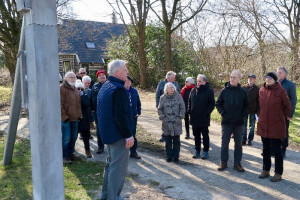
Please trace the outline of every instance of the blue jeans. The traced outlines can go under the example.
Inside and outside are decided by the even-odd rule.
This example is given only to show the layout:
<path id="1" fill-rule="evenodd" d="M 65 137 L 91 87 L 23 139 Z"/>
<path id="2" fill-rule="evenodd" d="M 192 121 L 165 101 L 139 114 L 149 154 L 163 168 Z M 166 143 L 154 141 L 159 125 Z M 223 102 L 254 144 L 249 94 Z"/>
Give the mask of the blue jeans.
<path id="1" fill-rule="evenodd" d="M 63 122 L 63 121 L 61 122 L 62 128 L 62 138 L 63 154 L 63 158 L 70 158 L 73 154 L 75 149 L 75 145 L 78 133 L 78 122 L 76 121 L 71 121 L 73 122 L 67 121 L 69 122 Z"/>
<path id="2" fill-rule="evenodd" d="M 99 128 L 98 123 L 97 112 L 93 112 L 93 116 L 96 124 L 96 131 L 97 139 L 98 147 L 99 149 L 103 149 L 104 147 L 104 145 L 101 139 L 100 134 L 100 126 Z"/>
<path id="3" fill-rule="evenodd" d="M 244 118 L 244 122 L 243 137 L 243 142 L 246 142 L 247 140 L 247 131 L 248 119 L 248 115 L 250 119 L 249 124 L 249 132 L 248 141 L 253 141 L 254 136 L 255 122 L 255 114 L 249 114 Z"/>

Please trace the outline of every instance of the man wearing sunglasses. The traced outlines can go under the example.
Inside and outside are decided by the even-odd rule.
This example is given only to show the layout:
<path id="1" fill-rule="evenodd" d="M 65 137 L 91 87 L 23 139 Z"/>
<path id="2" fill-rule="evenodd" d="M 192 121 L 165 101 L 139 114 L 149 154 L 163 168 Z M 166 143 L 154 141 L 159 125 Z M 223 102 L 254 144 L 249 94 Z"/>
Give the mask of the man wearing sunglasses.
<path id="1" fill-rule="evenodd" d="M 88 74 L 86 70 L 86 68 L 80 68 L 78 74 L 76 76 L 78 80 L 79 78 L 82 82 L 82 78 Z M 89 88 L 92 89 L 93 86 L 95 82 L 92 80 L 91 80 Z"/>

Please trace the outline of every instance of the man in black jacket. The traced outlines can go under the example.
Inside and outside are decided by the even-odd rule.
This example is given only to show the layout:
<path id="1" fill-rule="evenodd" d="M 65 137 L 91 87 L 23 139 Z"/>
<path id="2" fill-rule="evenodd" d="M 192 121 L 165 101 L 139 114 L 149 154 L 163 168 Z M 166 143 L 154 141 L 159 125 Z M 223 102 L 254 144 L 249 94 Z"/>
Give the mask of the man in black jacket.
<path id="1" fill-rule="evenodd" d="M 195 138 L 195 153 L 193 158 L 200 158 L 201 142 L 201 132 L 203 137 L 203 147 L 204 145 L 202 159 L 207 159 L 209 156 L 208 152 L 209 150 L 209 133 L 208 126 L 210 126 L 210 115 L 213 110 L 215 105 L 214 94 L 213 90 L 210 88 L 209 84 L 205 75 L 199 74 L 197 77 L 197 87 L 192 89 L 188 101 L 188 111 L 187 111 L 190 115 L 191 120 L 190 121 L 193 130 L 193 134 Z"/>
<path id="2" fill-rule="evenodd" d="M 247 133 L 248 117 L 249 119 L 249 126 L 248 145 L 250 146 L 252 145 L 253 137 L 254 139 L 255 119 L 255 114 L 258 114 L 259 110 L 259 88 L 256 84 L 255 86 L 256 76 L 255 74 L 252 74 L 248 76 L 248 83 L 242 87 L 247 91 L 248 99 L 248 105 L 247 114 L 244 121 L 243 137 L 243 141 L 242 144 L 245 145 L 246 145 L 247 137 Z"/>
<path id="3" fill-rule="evenodd" d="M 234 153 L 234 169 L 240 172 L 244 172 L 246 170 L 241 166 L 242 152 L 242 134 L 244 122 L 244 118 L 247 113 L 247 92 L 241 87 L 239 83 L 241 78 L 241 73 L 237 70 L 233 70 L 230 76 L 230 82 L 227 82 L 221 92 L 216 103 L 216 107 L 218 111 L 222 117 L 222 133 L 221 156 L 221 162 L 218 168 L 220 172 L 228 167 L 227 162 L 229 157 L 228 153 L 231 134 L 233 133 L 234 137 L 235 144 Z"/>
<path id="4" fill-rule="evenodd" d="M 106 80 L 107 76 L 106 71 L 104 70 L 98 70 L 96 73 L 96 77 L 99 81 L 98 83 L 94 84 L 91 90 L 92 103 L 92 107 L 91 105 L 93 115 L 96 125 L 96 131 L 97 137 L 98 149 L 96 153 L 99 154 L 103 152 L 104 150 L 104 145 L 101 139 L 100 134 L 96 109 L 97 111 L 97 96 L 102 86 Z"/>

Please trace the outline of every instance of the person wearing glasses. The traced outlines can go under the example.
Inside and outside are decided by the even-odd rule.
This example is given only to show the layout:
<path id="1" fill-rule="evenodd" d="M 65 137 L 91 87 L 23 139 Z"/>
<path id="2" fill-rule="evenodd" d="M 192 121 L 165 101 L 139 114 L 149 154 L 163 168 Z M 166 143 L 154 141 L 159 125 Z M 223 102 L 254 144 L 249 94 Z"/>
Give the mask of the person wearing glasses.
<path id="1" fill-rule="evenodd" d="M 82 78 L 88 74 L 86 70 L 86 68 L 80 68 L 77 75 L 76 76 L 78 80 L 79 78 L 82 82 Z M 89 87 L 91 90 L 93 86 L 94 85 L 94 81 L 92 79 Z"/>
<path id="2" fill-rule="evenodd" d="M 60 87 L 61 112 L 62 139 L 63 153 L 63 163 L 67 164 L 71 164 L 73 162 L 70 160 L 74 159 L 74 154 L 73 156 L 78 130 L 78 119 L 82 117 L 81 108 L 80 91 L 75 88 L 76 76 L 73 72 L 69 71 L 65 75 L 63 84 Z"/>
<path id="3" fill-rule="evenodd" d="M 91 105 L 91 100 L 92 102 L 91 93 L 91 89 L 89 89 L 91 78 L 88 76 L 84 76 L 82 79 L 82 84 L 80 80 L 77 80 L 76 84 L 76 88 L 79 89 L 80 93 L 81 103 L 82 116 L 84 116 L 79 120 L 78 127 L 78 131 L 81 135 L 82 139 L 84 143 L 85 153 L 87 158 L 91 158 L 92 156 L 90 152 L 90 145 L 89 140 L 91 135 L 90 132 L 90 122 L 94 119 L 92 118 Z"/>
<path id="4" fill-rule="evenodd" d="M 273 182 L 277 182 L 282 180 L 283 166 L 283 157 L 281 151 L 281 140 L 286 137 L 286 119 L 291 111 L 291 104 L 288 96 L 285 90 L 281 85 L 275 72 L 269 72 L 265 77 L 265 81 L 264 85 L 260 88 L 259 93 L 259 102 L 260 106 L 259 117 L 257 128 L 257 133 L 261 138 L 263 145 L 263 170 L 259 177 L 260 178 L 266 178 L 270 176 L 271 162 L 271 149 L 275 156 L 275 173 L 271 180 Z"/>
<path id="5" fill-rule="evenodd" d="M 220 93 L 216 102 L 216 108 L 223 118 L 221 123 L 222 127 L 222 133 L 221 156 L 221 162 L 218 168 L 220 172 L 228 167 L 227 162 L 229 158 L 229 153 L 228 153 L 231 134 L 233 133 L 235 145 L 234 148 L 234 165 L 233 169 L 237 170 L 239 172 L 245 172 L 244 168 L 241 166 L 242 154 L 242 136 L 244 125 L 244 119 L 247 114 L 247 93 L 245 89 L 243 89 L 239 83 L 241 79 L 241 73 L 237 70 L 233 70 L 230 76 L 230 81 L 224 84 L 225 86 Z"/>

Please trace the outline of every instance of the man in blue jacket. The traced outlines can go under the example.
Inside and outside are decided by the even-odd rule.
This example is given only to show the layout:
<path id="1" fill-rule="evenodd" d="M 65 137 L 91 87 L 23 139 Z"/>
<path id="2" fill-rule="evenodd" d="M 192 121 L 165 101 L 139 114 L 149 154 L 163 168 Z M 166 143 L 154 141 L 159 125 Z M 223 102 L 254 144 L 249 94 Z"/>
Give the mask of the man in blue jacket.
<path id="1" fill-rule="evenodd" d="M 285 89 L 290 100 L 292 109 L 288 116 L 286 120 L 286 138 L 282 140 L 282 146 L 281 148 L 283 157 L 285 157 L 286 151 L 286 149 L 288 146 L 289 131 L 288 133 L 289 125 L 289 123 L 293 116 L 294 115 L 297 101 L 296 89 L 295 84 L 286 78 L 286 77 L 288 73 L 287 69 L 284 67 L 280 67 L 278 68 L 277 69 L 277 75 L 281 84 L 281 86 Z"/>
<path id="2" fill-rule="evenodd" d="M 121 199 L 120 193 L 121 193 L 124 183 L 128 165 L 129 149 L 134 145 L 134 140 L 130 123 L 130 107 L 128 95 L 124 84 L 127 79 L 128 72 L 125 61 L 121 60 L 113 60 L 108 65 L 108 80 L 103 85 L 98 94 L 97 101 L 97 106 L 98 124 L 100 128 L 100 135 L 103 143 L 107 145 L 107 153 L 108 153 L 104 176 L 101 199 L 114 200 Z"/>
<path id="3" fill-rule="evenodd" d="M 131 109 L 131 117 L 133 134 L 134 140 L 134 144 L 130 149 L 130 157 L 133 158 L 137 159 L 141 159 L 136 150 L 137 150 L 137 142 L 136 135 L 137 119 L 138 117 L 141 113 L 141 103 L 138 92 L 135 88 L 132 87 L 133 79 L 129 76 L 127 76 L 127 80 L 124 85 L 127 90 L 128 95 Z"/>
<path id="4" fill-rule="evenodd" d="M 176 75 L 176 73 L 172 71 L 168 71 L 170 72 L 167 72 L 165 80 L 160 81 L 158 85 L 157 84 L 156 95 L 156 108 L 158 108 L 160 98 L 164 93 L 164 87 L 166 83 L 170 82 L 174 84 L 176 88 L 176 91 L 180 94 L 181 94 L 181 90 L 178 83 L 175 81 Z M 163 142 L 165 141 L 165 140 L 164 136 L 162 133 L 160 140 L 158 141 Z"/>

